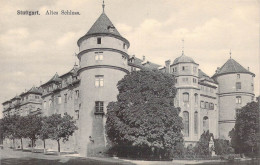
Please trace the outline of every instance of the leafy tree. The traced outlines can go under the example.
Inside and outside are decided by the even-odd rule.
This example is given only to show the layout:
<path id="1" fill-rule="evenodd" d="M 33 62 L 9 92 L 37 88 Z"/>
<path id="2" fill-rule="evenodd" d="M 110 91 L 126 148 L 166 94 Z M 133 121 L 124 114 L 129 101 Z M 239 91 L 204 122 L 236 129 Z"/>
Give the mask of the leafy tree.
<path id="1" fill-rule="evenodd" d="M 41 116 L 33 115 L 28 115 L 24 117 L 23 121 L 24 125 L 22 126 L 24 127 L 23 130 L 24 135 L 22 136 L 29 138 L 31 140 L 32 152 L 33 152 L 35 144 L 35 141 L 38 139 L 42 125 L 42 118 Z"/>
<path id="2" fill-rule="evenodd" d="M 63 142 L 68 141 L 69 137 L 78 129 L 76 125 L 76 121 L 72 119 L 74 118 L 66 113 L 65 113 L 63 117 L 62 118 L 61 114 L 54 114 L 48 117 L 44 120 L 44 126 L 43 128 L 49 136 L 52 140 L 56 140 L 58 144 L 58 151 L 60 154 L 60 141 L 62 138 Z"/>
<path id="3" fill-rule="evenodd" d="M 168 157 L 171 150 L 175 148 L 178 144 L 183 142 L 183 136 L 181 132 L 183 127 L 182 118 L 179 116 L 180 110 L 174 107 L 173 102 L 176 93 L 176 89 L 174 86 L 174 78 L 172 75 L 159 72 L 159 71 L 142 70 L 137 72 L 132 72 L 124 77 L 121 81 L 119 81 L 117 86 L 119 91 L 116 102 L 110 102 L 107 108 L 106 132 L 108 137 L 112 143 L 113 146 L 125 146 L 139 147 L 139 150 L 134 150 L 136 154 L 143 157 L 146 155 L 160 155 L 160 157 Z"/>
<path id="4" fill-rule="evenodd" d="M 4 134 L 3 130 L 4 132 L 4 124 L 3 126 L 4 122 L 3 124 L 3 119 L 0 119 L 0 144 L 3 144 Z"/>
<path id="5" fill-rule="evenodd" d="M 46 147 L 45 140 L 49 138 L 49 132 L 47 120 L 47 117 L 43 117 L 42 120 L 42 126 L 40 132 L 39 138 L 43 141 L 44 147 L 44 152 L 46 152 Z"/>
<path id="6" fill-rule="evenodd" d="M 210 156 L 211 154 L 211 152 L 209 148 L 209 143 L 212 136 L 213 138 L 213 134 L 211 133 L 209 133 L 209 131 L 204 132 L 206 131 L 204 131 L 200 138 L 199 143 L 198 141 L 195 147 L 194 146 L 194 151 L 196 155 L 200 156 L 204 155 L 205 156 Z"/>
<path id="7" fill-rule="evenodd" d="M 234 128 L 230 131 L 229 135 L 231 138 L 231 144 L 235 149 L 236 152 L 250 154 L 248 153 L 254 154 L 258 154 L 260 141 L 259 122 L 259 111 L 260 113 L 259 106 L 259 101 L 257 102 L 253 102 L 249 103 L 245 106 L 240 109 L 238 115 L 237 113 L 236 122 Z"/>
<path id="8" fill-rule="evenodd" d="M 3 136 L 4 138 L 8 138 L 12 140 L 13 142 L 13 149 L 17 148 L 15 146 L 15 139 L 19 138 L 19 139 L 23 136 L 20 134 L 21 132 L 19 129 L 21 128 L 20 124 L 19 126 L 20 116 L 16 115 L 11 115 L 13 116 L 8 116 L 3 118 Z"/>

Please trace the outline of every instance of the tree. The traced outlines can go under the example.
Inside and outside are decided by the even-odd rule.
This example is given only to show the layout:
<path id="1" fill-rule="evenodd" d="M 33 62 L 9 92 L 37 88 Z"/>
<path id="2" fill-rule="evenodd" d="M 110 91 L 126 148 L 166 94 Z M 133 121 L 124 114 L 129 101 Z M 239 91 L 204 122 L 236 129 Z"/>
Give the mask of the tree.
<path id="1" fill-rule="evenodd" d="M 200 138 L 199 142 L 197 142 L 195 148 L 194 146 L 194 151 L 196 155 L 200 156 L 204 155 L 205 156 L 210 156 L 211 154 L 210 148 L 209 147 L 209 143 L 212 136 L 213 138 L 213 134 L 211 133 L 209 133 L 209 131 L 204 132 L 206 131 L 204 131 Z"/>
<path id="2" fill-rule="evenodd" d="M 236 152 L 250 154 L 248 153 L 254 154 L 258 154 L 260 141 L 259 122 L 259 111 L 260 113 L 259 106 L 259 102 L 251 102 L 246 105 L 239 110 L 237 116 L 236 115 L 236 120 L 234 128 L 230 131 L 229 135 L 231 138 L 231 143 L 232 147 L 234 147 Z"/>
<path id="3" fill-rule="evenodd" d="M 43 117 L 42 120 L 42 127 L 40 131 L 40 135 L 39 138 L 43 141 L 44 147 L 44 154 L 46 151 L 46 147 L 45 140 L 49 138 L 49 132 L 47 120 L 47 117 Z"/>
<path id="4" fill-rule="evenodd" d="M 76 125 L 76 121 L 72 119 L 74 118 L 66 113 L 65 113 L 63 117 L 62 118 L 61 114 L 54 114 L 48 117 L 44 120 L 44 131 L 49 134 L 49 136 L 52 140 L 56 140 L 58 144 L 58 151 L 60 154 L 60 141 L 62 138 L 63 142 L 68 141 L 69 137 L 78 129 Z"/>
<path id="5" fill-rule="evenodd" d="M 41 116 L 33 115 L 28 115 L 24 117 L 23 118 L 23 123 L 24 123 L 23 127 L 24 127 L 23 129 L 24 137 L 26 137 L 30 139 L 31 141 L 32 151 L 33 153 L 35 142 L 38 139 L 42 125 L 42 118 Z"/>
<path id="6" fill-rule="evenodd" d="M 183 143 L 183 136 L 181 132 L 183 127 L 182 118 L 179 116 L 180 110 L 174 107 L 173 100 L 175 96 L 176 90 L 174 86 L 174 78 L 172 75 L 163 73 L 158 71 L 143 70 L 136 72 L 132 72 L 124 77 L 117 85 L 119 92 L 116 102 L 110 102 L 107 108 L 106 133 L 113 146 L 125 146 L 139 147 L 138 152 L 134 149 L 134 153 L 143 157 L 149 155 L 158 155 L 161 157 L 168 157 L 171 150 L 179 143 Z"/>
<path id="7" fill-rule="evenodd" d="M 20 134 L 21 132 L 19 129 L 22 127 L 19 125 L 20 121 L 19 123 L 20 119 L 20 116 L 16 115 L 11 115 L 13 116 L 8 116 L 3 118 L 3 136 L 4 138 L 8 138 L 12 140 L 13 142 L 13 149 L 17 148 L 15 146 L 15 139 L 19 138 L 19 139 L 23 136 Z"/>

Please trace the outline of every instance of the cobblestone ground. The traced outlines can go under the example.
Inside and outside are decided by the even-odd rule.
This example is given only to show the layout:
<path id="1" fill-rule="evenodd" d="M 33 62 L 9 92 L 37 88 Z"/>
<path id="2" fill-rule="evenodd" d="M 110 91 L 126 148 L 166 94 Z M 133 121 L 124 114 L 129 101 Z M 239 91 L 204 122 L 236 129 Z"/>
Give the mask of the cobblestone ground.
<path id="1" fill-rule="evenodd" d="M 14 151 L 11 149 L 0 149 L 0 165 L 133 165 L 133 163 L 127 162 L 121 160 L 117 160 L 110 158 L 96 158 L 92 159 L 88 158 L 73 157 L 63 156 L 49 155 L 45 155 L 41 153 L 35 153 L 18 151 Z"/>

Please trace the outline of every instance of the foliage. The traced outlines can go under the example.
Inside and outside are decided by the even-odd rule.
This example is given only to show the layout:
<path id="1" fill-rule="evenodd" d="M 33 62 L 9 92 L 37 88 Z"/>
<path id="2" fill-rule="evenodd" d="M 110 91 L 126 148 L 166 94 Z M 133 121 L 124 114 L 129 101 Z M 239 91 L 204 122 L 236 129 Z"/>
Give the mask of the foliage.
<path id="1" fill-rule="evenodd" d="M 174 107 L 173 102 L 173 98 L 175 97 L 176 89 L 174 86 L 174 78 L 172 75 L 159 72 L 159 71 L 142 70 L 137 72 L 132 72 L 124 77 L 121 81 L 118 82 L 118 86 L 119 94 L 116 102 L 110 102 L 107 108 L 108 113 L 107 114 L 106 131 L 109 138 L 113 145 L 134 147 L 141 148 L 136 154 L 143 155 L 151 152 L 166 158 L 174 146 L 183 142 L 183 136 L 180 130 L 183 128 L 182 119 L 179 115 L 180 110 Z M 144 148 L 145 152 L 141 152 Z M 146 152 L 147 148 L 150 152 L 147 152 Z"/>
<path id="2" fill-rule="evenodd" d="M 224 155 L 233 153 L 233 149 L 230 144 L 228 140 L 220 139 L 214 139 L 215 154 L 216 153 L 218 155 Z"/>
<path id="3" fill-rule="evenodd" d="M 62 118 L 61 114 L 54 114 L 46 118 L 45 118 L 43 126 L 43 131 L 49 135 L 47 136 L 53 140 L 56 140 L 58 143 L 58 152 L 60 152 L 60 138 L 61 140 L 62 138 L 63 142 L 68 141 L 69 137 L 78 129 L 75 123 L 76 123 L 76 121 L 72 119 L 74 118 L 66 113 L 65 113 L 63 117 Z"/>
<path id="4" fill-rule="evenodd" d="M 24 133 L 24 137 L 29 138 L 31 141 L 32 147 L 34 146 L 34 142 L 38 139 L 41 129 L 42 125 L 42 118 L 41 116 L 33 115 L 28 115 L 24 117 L 23 118 L 23 124 L 24 128 L 22 130 Z"/>
<path id="5" fill-rule="evenodd" d="M 211 133 L 209 133 L 209 131 L 204 132 L 206 131 L 204 131 L 200 138 L 199 143 L 198 141 L 195 147 L 194 146 L 194 151 L 196 155 L 201 155 L 210 156 L 211 154 L 210 148 L 209 147 L 209 143 L 212 136 L 213 139 L 213 134 Z"/>
<path id="6" fill-rule="evenodd" d="M 247 154 L 251 153 L 258 154 L 260 142 L 259 121 L 259 111 L 260 113 L 259 106 L 259 102 L 253 102 L 249 103 L 241 109 L 240 109 L 238 114 L 237 114 L 235 126 L 230 132 L 229 135 L 231 138 L 231 144 L 235 149 L 236 153 L 243 153 Z"/>

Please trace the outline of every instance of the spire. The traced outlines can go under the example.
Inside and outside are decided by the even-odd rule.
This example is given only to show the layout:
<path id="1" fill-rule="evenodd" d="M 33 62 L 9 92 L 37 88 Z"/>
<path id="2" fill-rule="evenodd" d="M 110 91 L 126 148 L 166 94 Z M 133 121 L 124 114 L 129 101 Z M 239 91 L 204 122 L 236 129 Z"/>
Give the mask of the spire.
<path id="1" fill-rule="evenodd" d="M 230 56 L 230 60 L 231 58 L 231 54 L 232 56 L 231 48 L 230 50 L 230 54 L 229 52 Z"/>
<path id="2" fill-rule="evenodd" d="M 182 55 L 184 55 L 184 39 L 182 39 Z"/>
<path id="3" fill-rule="evenodd" d="M 105 11 L 104 12 L 105 7 L 104 0 L 103 1 L 102 7 L 103 9 L 103 14 Z"/>

